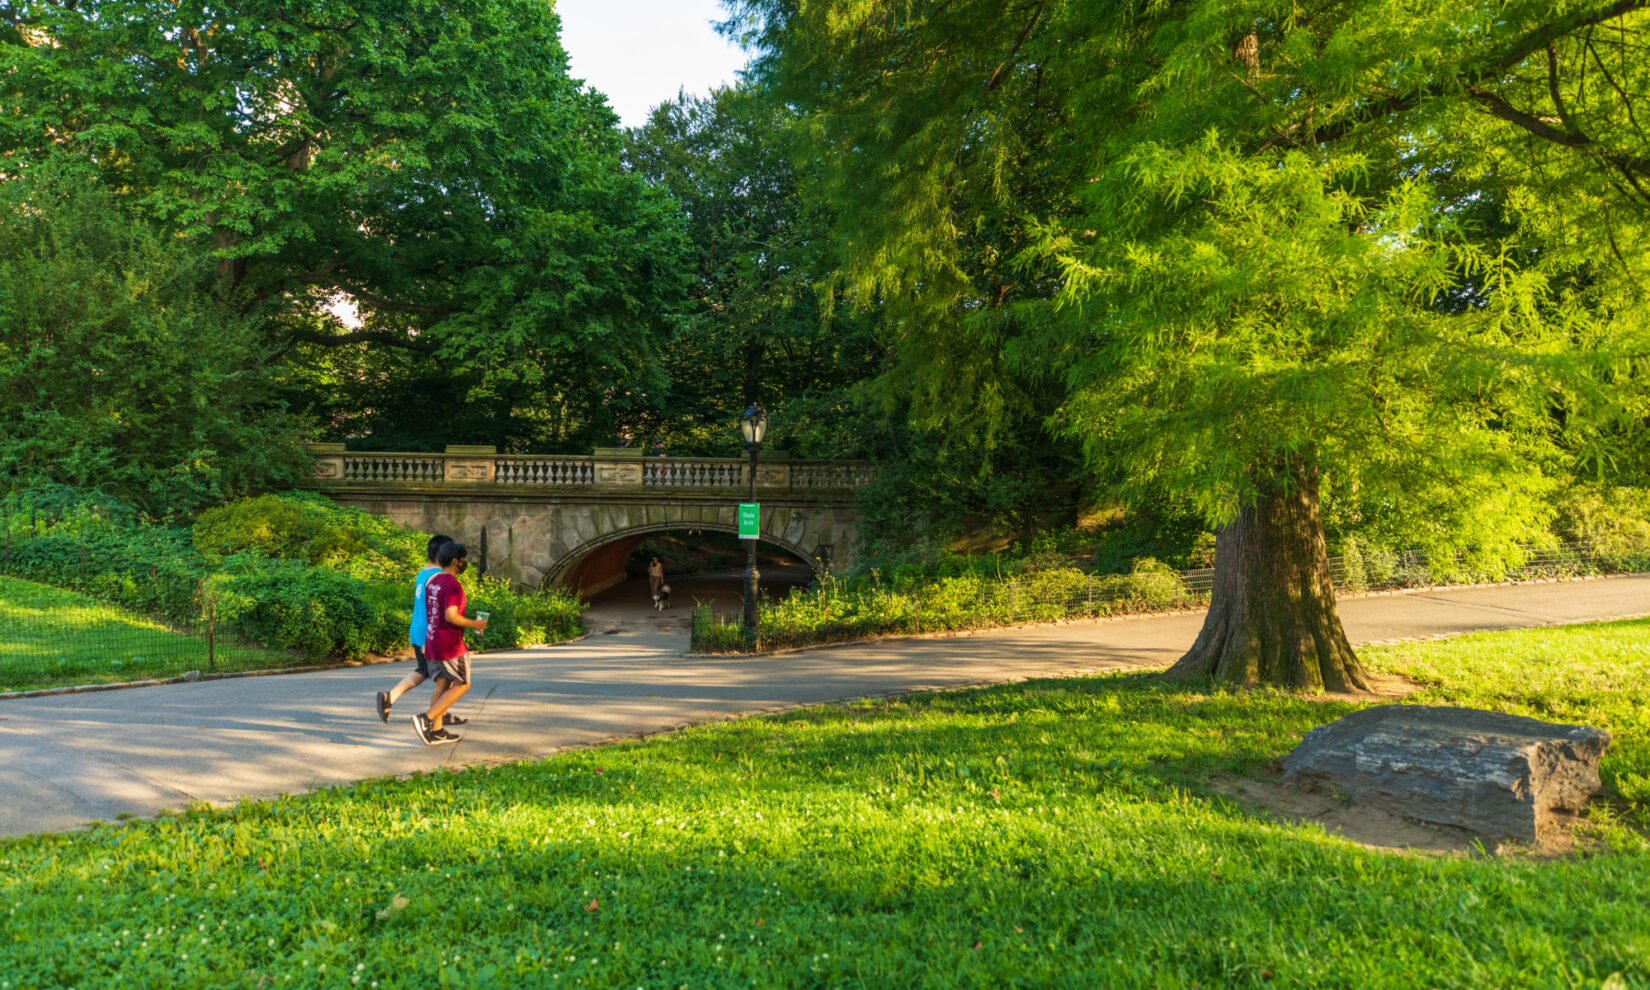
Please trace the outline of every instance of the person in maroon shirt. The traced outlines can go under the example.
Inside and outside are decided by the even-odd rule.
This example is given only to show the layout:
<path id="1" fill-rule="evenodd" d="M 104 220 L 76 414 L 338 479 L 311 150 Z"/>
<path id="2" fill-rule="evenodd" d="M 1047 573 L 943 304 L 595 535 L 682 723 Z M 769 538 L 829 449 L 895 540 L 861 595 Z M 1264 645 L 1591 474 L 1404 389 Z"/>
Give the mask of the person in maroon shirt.
<path id="1" fill-rule="evenodd" d="M 436 561 L 442 571 L 430 579 L 425 589 L 427 627 L 424 653 L 436 687 L 428 711 L 413 716 L 413 724 L 421 740 L 428 745 L 457 740 L 443 725 L 444 713 L 469 689 L 469 672 L 463 633 L 464 629 L 486 630 L 487 621 L 465 618 L 466 594 L 457 576 L 467 570 L 467 547 L 455 542 L 440 547 Z"/>

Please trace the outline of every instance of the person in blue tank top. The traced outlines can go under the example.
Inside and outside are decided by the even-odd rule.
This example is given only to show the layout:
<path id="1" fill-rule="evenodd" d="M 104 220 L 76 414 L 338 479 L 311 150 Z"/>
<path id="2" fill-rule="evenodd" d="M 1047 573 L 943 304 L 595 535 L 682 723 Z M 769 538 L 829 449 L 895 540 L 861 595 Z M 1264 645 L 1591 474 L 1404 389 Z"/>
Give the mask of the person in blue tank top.
<path id="1" fill-rule="evenodd" d="M 402 695 L 429 679 L 430 671 L 424 649 L 427 631 L 426 602 L 425 598 L 426 586 L 431 578 L 442 572 L 435 560 L 442 547 L 453 542 L 452 538 L 442 535 L 431 536 L 427 546 L 427 563 L 415 577 L 414 599 L 409 634 L 415 657 L 415 670 L 409 673 L 390 691 L 377 693 L 376 702 L 377 711 L 382 721 L 388 723 L 391 707 Z M 466 724 L 468 720 L 448 711 L 443 722 L 446 726 Z"/>

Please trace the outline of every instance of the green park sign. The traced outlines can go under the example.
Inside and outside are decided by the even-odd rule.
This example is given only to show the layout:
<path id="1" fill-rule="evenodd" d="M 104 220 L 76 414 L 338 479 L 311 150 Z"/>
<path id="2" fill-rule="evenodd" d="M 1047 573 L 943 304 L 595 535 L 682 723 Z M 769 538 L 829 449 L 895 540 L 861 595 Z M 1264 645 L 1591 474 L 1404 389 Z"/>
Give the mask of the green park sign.
<path id="1" fill-rule="evenodd" d="M 742 540 L 759 540 L 759 503 L 739 503 L 738 508 L 738 538 Z"/>

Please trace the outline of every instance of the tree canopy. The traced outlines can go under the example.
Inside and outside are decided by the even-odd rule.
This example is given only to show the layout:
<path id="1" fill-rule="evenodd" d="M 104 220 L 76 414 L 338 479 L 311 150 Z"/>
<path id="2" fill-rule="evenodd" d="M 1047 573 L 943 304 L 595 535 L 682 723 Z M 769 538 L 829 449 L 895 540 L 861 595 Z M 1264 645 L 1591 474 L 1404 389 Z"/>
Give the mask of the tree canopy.
<path id="1" fill-rule="evenodd" d="M 902 327 L 899 353 L 907 379 L 940 383 L 1011 370 L 1054 376 L 1064 396 L 1050 426 L 1082 440 L 1092 472 L 1136 493 L 1158 484 L 1192 496 L 1229 545 L 1297 563 L 1229 591 L 1269 582 L 1318 599 L 1312 619 L 1246 621 L 1198 667 L 1235 679 L 1359 686 L 1363 678 L 1343 641 L 1321 565 L 1320 484 L 1374 512 L 1406 512 L 1434 548 L 1506 552 L 1542 520 L 1541 488 L 1566 471 L 1618 469 L 1636 460 L 1650 254 L 1646 233 L 1650 143 L 1639 127 L 1650 82 L 1642 2 L 1352 4 L 979 2 L 741 0 L 729 28 L 764 53 L 756 71 L 795 105 L 836 178 L 843 287 L 863 305 L 882 305 Z M 965 422 L 996 413 L 986 387 L 919 390 L 935 416 Z M 1270 509 L 1305 499 L 1285 524 Z"/>
<path id="2" fill-rule="evenodd" d="M 854 384 L 872 375 L 883 356 L 868 316 L 833 310 L 815 289 L 835 263 L 830 241 L 832 205 L 811 189 L 817 169 L 795 160 L 794 113 L 753 86 L 733 86 L 700 98 L 683 94 L 656 107 L 645 125 L 628 133 L 625 158 L 633 172 L 670 195 L 684 214 L 692 275 L 686 304 L 676 318 L 664 365 L 670 381 L 654 414 L 636 418 L 633 430 L 663 437 L 673 449 L 708 453 L 731 448 L 738 438 L 728 424 L 747 404 L 760 402 L 773 414 L 776 441 L 818 455 L 863 455 L 871 443 L 847 393 Z"/>
<path id="3" fill-rule="evenodd" d="M 438 362 L 432 377 L 460 376 L 481 398 L 516 389 L 517 402 L 559 393 L 569 381 L 602 380 L 594 395 L 618 406 L 654 381 L 665 315 L 679 303 L 681 231 L 669 199 L 620 167 L 620 131 L 601 97 L 569 78 L 553 7 L 541 0 L 464 0 L 438 3 L 373 0 L 296 5 L 269 0 L 189 7 L 116 0 L 91 4 L 29 0 L 0 5 L 0 174 L 16 176 L 60 156 L 89 164 L 102 184 L 143 214 L 213 250 L 222 296 L 244 311 L 273 311 L 274 355 L 315 347 L 398 347 Z M 359 304 L 364 325 L 351 329 L 316 311 L 339 295 Z"/>
<path id="4" fill-rule="evenodd" d="M 109 195 L 66 176 L 51 184 L 37 178 L 0 184 L 0 422 L 0 490 L 52 483 L 104 490 L 160 517 L 299 477 L 296 443 L 305 425 L 274 401 L 273 384 L 258 370 L 269 350 L 261 321 L 225 305 L 210 291 L 214 263 L 204 250 L 158 234 Z"/>

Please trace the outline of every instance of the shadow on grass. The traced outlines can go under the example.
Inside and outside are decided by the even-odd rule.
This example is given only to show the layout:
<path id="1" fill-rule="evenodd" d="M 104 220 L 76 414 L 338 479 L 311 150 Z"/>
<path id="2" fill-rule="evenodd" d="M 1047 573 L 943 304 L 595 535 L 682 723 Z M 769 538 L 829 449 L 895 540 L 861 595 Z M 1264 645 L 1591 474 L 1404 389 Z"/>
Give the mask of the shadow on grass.
<path id="1" fill-rule="evenodd" d="M 1047 680 L 891 701 L 813 708 L 487 770 L 424 775 L 0 845 L 0 894 L 17 912 L 0 917 L 0 966 L 16 985 L 212 985 L 227 971 L 297 986 L 379 985 L 812 986 L 1444 986 L 1600 984 L 1614 972 L 1640 973 L 1650 939 L 1641 890 L 1650 877 L 1650 852 L 1634 851 L 1543 865 L 1375 855 L 1309 828 L 1265 823 L 1206 795 L 1208 773 L 1248 773 L 1272 760 L 1312 727 L 1355 707 L 1276 694 L 1230 694 L 1128 674 Z"/>

